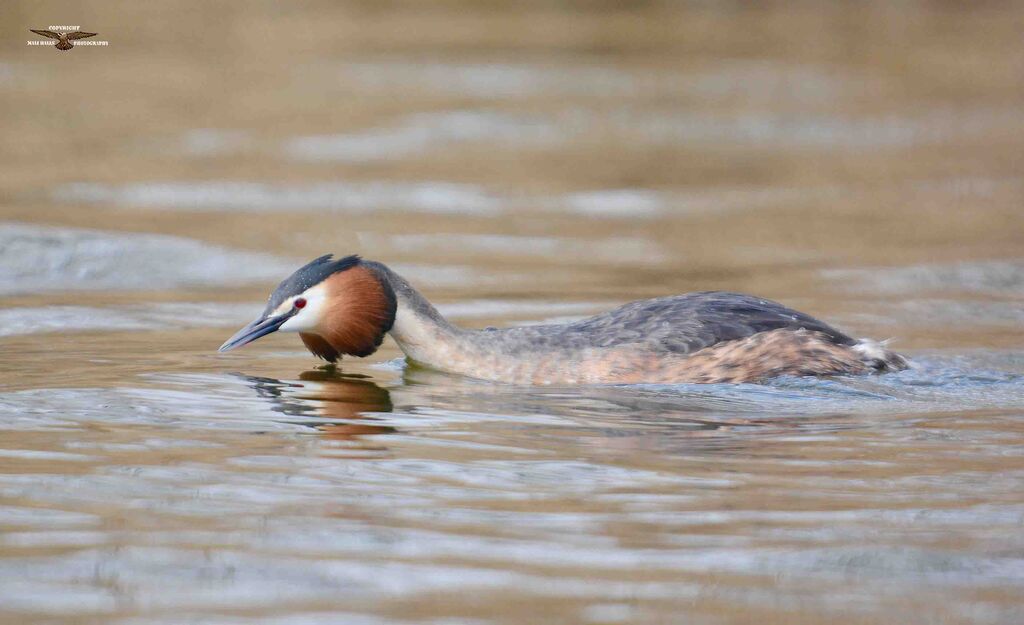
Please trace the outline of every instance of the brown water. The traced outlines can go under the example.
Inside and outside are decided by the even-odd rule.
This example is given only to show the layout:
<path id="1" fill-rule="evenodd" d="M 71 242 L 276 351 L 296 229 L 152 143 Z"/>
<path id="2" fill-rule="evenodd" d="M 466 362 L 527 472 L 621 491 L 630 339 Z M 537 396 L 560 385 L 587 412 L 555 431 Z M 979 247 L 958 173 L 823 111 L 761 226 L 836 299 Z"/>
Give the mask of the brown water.
<path id="1" fill-rule="evenodd" d="M 874 623 L 1024 623 L 1024 108 L 1024 11 L 1018 3 L 793 4 L 767 9 L 649 3 L 628 11 L 610 2 L 504 4 L 451 2 L 248 3 L 4 2 L 0 12 L 0 258 L 0 621 L 15 623 Z M 852 380 L 783 380 L 770 385 L 519 389 L 405 369 L 392 343 L 367 360 L 346 360 L 338 371 L 321 370 L 293 336 L 273 337 L 222 356 L 215 347 L 259 310 L 269 288 L 300 263 L 331 250 L 392 263 L 458 322 L 476 327 L 575 318 L 641 297 L 713 288 L 757 292 L 823 317 L 858 335 L 890 338 L 917 366 L 895 376 Z M 20 44 L 52 23 L 80 25 L 111 44 L 65 52 Z"/>

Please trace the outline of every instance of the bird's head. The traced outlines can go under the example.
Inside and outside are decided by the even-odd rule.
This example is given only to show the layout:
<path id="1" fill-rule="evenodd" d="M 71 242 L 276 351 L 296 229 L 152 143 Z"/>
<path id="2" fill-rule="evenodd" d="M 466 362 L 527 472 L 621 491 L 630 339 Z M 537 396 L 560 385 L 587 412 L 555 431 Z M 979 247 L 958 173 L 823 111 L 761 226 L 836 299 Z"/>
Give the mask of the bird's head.
<path id="1" fill-rule="evenodd" d="M 311 261 L 280 283 L 271 295 L 263 313 L 225 342 L 218 351 L 224 352 L 242 346 L 275 331 L 298 332 L 306 347 L 314 354 L 333 363 L 343 354 L 363 357 L 375 352 L 394 323 L 396 307 L 396 300 L 392 288 L 379 272 L 355 255 L 337 259 L 329 254 Z"/>

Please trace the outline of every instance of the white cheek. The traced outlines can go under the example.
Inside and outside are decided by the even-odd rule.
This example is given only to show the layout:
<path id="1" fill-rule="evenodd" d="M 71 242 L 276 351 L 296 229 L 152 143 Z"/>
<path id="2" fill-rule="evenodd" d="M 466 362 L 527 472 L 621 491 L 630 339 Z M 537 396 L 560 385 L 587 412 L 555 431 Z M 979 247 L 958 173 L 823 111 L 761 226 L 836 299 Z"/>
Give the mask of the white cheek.
<path id="1" fill-rule="evenodd" d="M 316 322 L 315 318 L 307 312 L 310 308 L 307 306 L 294 316 L 290 318 L 279 327 L 279 331 L 288 332 L 304 332 L 314 329 Z"/>
<path id="2" fill-rule="evenodd" d="M 306 332 L 315 330 L 318 327 L 322 310 L 324 306 L 325 298 L 325 294 L 319 285 L 308 290 L 303 296 L 307 301 L 306 306 L 280 326 L 279 331 L 290 332 Z"/>

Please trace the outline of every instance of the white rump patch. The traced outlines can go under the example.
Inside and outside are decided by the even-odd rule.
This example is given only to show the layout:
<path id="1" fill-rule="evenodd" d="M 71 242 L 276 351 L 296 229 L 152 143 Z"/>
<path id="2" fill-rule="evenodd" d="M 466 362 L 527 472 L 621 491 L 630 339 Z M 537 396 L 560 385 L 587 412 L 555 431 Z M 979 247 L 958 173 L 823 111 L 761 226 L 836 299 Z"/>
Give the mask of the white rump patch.
<path id="1" fill-rule="evenodd" d="M 870 339 L 859 339 L 857 343 L 851 348 L 865 359 L 886 361 L 888 355 L 888 351 L 885 347 L 885 342 L 881 342 Z"/>

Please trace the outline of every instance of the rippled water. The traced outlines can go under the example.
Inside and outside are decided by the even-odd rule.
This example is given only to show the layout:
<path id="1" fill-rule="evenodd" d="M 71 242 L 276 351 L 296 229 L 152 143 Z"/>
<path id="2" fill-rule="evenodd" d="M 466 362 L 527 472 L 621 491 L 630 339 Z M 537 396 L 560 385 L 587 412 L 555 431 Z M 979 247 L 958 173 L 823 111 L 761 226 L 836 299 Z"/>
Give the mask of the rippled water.
<path id="1" fill-rule="evenodd" d="M 1024 141 L 1019 7 L 807 5 L 758 9 L 649 3 L 626 11 L 606 3 L 504 7 L 471 3 L 234 7 L 181 2 L 90 8 L 76 20 L 111 41 L 107 48 L 11 48 L 0 58 L 0 419 L 0 621 L 23 623 L 366 623 L 956 623 L 1024 623 L 1024 179 L 1019 168 Z M 886 339 L 915 362 L 909 371 L 882 377 L 825 380 L 785 379 L 768 384 L 536 388 L 497 385 L 406 367 L 394 345 L 334 369 L 319 367 L 293 336 L 275 336 L 230 354 L 215 353 L 224 338 L 260 310 L 270 288 L 297 265 L 324 252 L 355 253 L 386 262 L 419 286 L 454 322 L 477 327 L 576 319 L 633 299 L 710 288 L 754 292 L 814 313 L 857 335 Z M 15 43 L 62 12 L 41 17 L 34 2 L 0 6 L 0 32 Z"/>

